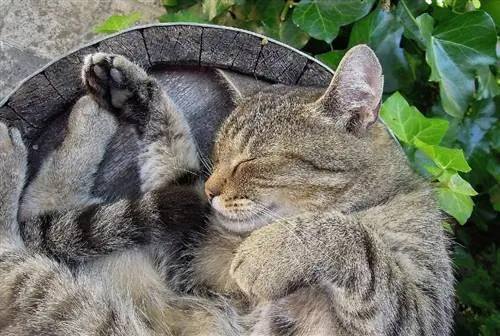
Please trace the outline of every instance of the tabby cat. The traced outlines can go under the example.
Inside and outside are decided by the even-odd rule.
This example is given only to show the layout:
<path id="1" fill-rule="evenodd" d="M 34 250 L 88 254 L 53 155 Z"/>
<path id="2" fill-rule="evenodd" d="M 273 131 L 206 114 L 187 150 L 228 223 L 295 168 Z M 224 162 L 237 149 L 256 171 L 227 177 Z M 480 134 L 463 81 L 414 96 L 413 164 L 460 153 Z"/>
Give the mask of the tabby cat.
<path id="1" fill-rule="evenodd" d="M 4 161 L 0 169 L 0 276 L 0 335 L 89 335 L 449 335 L 453 308 L 453 276 L 445 237 L 431 187 L 411 171 L 401 150 L 377 119 L 382 94 L 383 78 L 379 61 L 368 46 L 356 46 L 345 55 L 328 89 L 300 88 L 275 85 L 264 87 L 242 85 L 228 72 L 221 75 L 233 92 L 236 108 L 219 130 L 213 152 L 214 170 L 203 188 L 211 209 L 205 211 L 199 180 L 188 178 L 200 169 L 189 127 L 153 78 L 121 56 L 98 53 L 87 57 L 82 72 L 88 94 L 73 107 L 64 143 L 48 158 L 37 175 L 21 195 L 26 167 L 26 154 L 19 132 L 0 125 L 0 152 Z M 139 137 L 142 197 L 109 203 L 91 195 L 92 179 L 118 123 L 134 123 Z"/>

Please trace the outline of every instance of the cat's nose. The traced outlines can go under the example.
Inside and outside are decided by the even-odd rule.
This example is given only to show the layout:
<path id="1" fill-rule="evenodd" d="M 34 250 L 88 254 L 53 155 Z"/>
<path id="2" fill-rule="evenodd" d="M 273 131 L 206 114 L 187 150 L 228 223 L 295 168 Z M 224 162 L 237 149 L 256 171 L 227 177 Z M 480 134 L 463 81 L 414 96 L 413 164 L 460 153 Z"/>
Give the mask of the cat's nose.
<path id="1" fill-rule="evenodd" d="M 213 198 L 221 194 L 220 189 L 219 187 L 208 185 L 206 182 L 204 188 L 205 194 L 208 200 L 208 201 L 212 201 Z"/>

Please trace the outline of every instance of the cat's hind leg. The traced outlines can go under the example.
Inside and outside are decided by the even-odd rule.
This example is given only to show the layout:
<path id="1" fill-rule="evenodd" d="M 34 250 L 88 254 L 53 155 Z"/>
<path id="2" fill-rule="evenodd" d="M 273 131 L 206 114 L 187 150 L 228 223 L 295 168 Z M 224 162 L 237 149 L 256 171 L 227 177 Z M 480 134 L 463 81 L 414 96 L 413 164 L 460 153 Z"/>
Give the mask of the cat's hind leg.
<path id="1" fill-rule="evenodd" d="M 91 190 L 93 186 L 96 173 L 105 153 L 107 145 L 117 128 L 117 122 L 114 116 L 101 108 L 95 101 L 88 96 L 83 96 L 74 106 L 69 116 L 66 135 L 61 145 L 52 153 L 48 156 L 35 177 L 27 187 L 23 196 L 21 207 L 21 221 L 43 214 L 83 207 L 87 205 L 100 202 L 91 195 Z"/>
<path id="2" fill-rule="evenodd" d="M 103 53 L 96 53 L 86 57 L 82 73 L 87 90 L 100 105 L 112 112 L 121 120 L 136 125 L 139 134 L 140 144 L 139 162 L 141 183 L 141 191 L 145 192 L 159 189 L 187 177 L 196 176 L 200 169 L 195 144 L 188 125 L 184 117 L 177 109 L 155 79 L 151 77 L 140 67 L 122 56 Z"/>

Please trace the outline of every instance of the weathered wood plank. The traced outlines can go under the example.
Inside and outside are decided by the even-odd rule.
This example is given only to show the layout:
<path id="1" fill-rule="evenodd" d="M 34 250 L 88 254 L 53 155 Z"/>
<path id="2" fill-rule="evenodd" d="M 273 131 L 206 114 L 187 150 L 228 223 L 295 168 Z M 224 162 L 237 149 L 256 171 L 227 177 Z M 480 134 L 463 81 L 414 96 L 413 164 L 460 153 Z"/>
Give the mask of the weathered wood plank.
<path id="1" fill-rule="evenodd" d="M 49 81 L 67 103 L 74 103 L 83 93 L 83 87 L 81 77 L 81 68 L 84 57 L 88 54 L 97 52 L 97 48 L 93 46 L 88 46 L 90 47 L 83 48 L 65 57 L 54 63 L 44 70 L 44 73 Z"/>
<path id="2" fill-rule="evenodd" d="M 47 79 L 42 72 L 27 81 L 13 94 L 6 104 L 25 120 L 36 127 L 45 127 L 47 122 L 65 109 L 66 105 L 63 99 Z"/>
<path id="3" fill-rule="evenodd" d="M 18 116 L 14 111 L 13 109 L 7 106 L 4 106 L 0 107 L 0 121 L 7 124 L 8 126 L 12 126 L 17 123 L 21 120 Z"/>
<path id="4" fill-rule="evenodd" d="M 16 114 L 13 109 L 6 105 L 0 107 L 0 121 L 7 124 L 7 126 L 17 128 L 21 133 L 27 145 L 30 145 L 34 137 L 38 135 L 41 129 L 34 127 L 25 121 Z"/>
<path id="5" fill-rule="evenodd" d="M 306 57 L 300 54 L 280 45 L 272 43 L 266 43 L 262 48 L 255 69 L 255 75 L 261 78 L 271 81 L 284 84 L 295 85 L 299 79 L 308 61 Z"/>
<path id="6" fill-rule="evenodd" d="M 261 43 L 262 39 L 256 36 L 236 31 L 230 31 L 217 28 L 204 28 L 202 42 L 200 64 L 207 66 L 212 66 L 231 69 L 246 74 L 252 74 L 262 47 Z"/>
<path id="7" fill-rule="evenodd" d="M 321 65 L 311 60 L 309 60 L 297 84 L 301 86 L 316 86 L 323 87 L 328 86 L 332 78 L 332 73 L 330 72 Z"/>
<path id="8" fill-rule="evenodd" d="M 188 26 L 181 25 L 177 26 L 162 26 L 146 28 L 142 31 L 149 56 L 152 66 L 165 65 L 176 65 L 180 64 L 187 65 L 199 65 L 200 61 L 201 44 L 203 28 L 198 26 Z"/>
<path id="9" fill-rule="evenodd" d="M 143 37 L 140 31 L 136 30 L 129 31 L 102 41 L 97 46 L 98 51 L 119 54 L 125 56 L 137 64 L 147 69 L 151 66 Z"/>

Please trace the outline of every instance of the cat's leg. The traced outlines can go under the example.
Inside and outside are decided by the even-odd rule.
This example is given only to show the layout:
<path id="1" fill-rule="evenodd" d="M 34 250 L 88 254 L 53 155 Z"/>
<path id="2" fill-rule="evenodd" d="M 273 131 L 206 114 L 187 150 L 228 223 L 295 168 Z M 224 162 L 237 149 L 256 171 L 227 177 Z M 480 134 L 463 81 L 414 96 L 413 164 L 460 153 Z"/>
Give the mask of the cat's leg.
<path id="1" fill-rule="evenodd" d="M 149 76 L 143 69 L 122 56 L 102 53 L 96 53 L 86 57 L 83 69 L 83 75 L 87 90 L 99 104 L 116 114 L 120 119 L 136 125 L 139 133 L 140 143 L 139 162 L 142 192 L 157 190 L 187 176 L 197 175 L 200 168 L 195 144 L 184 116 L 179 112 L 154 78 Z"/>
<path id="2" fill-rule="evenodd" d="M 15 129 L 8 129 L 5 124 L 0 123 L 0 280 L 0 335 L 51 335 L 55 336 L 93 334 L 120 335 L 148 335 L 148 327 L 136 314 L 130 302 L 117 300 L 94 279 L 76 276 L 65 266 L 25 248 L 20 236 L 17 219 L 19 200 L 24 183 L 27 167 L 26 151 L 19 132 Z"/>
<path id="3" fill-rule="evenodd" d="M 375 219 L 373 215 L 361 218 L 337 213 L 305 214 L 276 222 L 254 232 L 240 246 L 233 261 L 231 273 L 242 290 L 248 294 L 266 301 L 278 300 L 302 287 L 321 286 L 325 297 L 329 298 L 332 323 L 337 325 L 339 335 L 449 335 L 452 301 L 452 275 L 439 222 L 426 223 L 418 229 L 410 225 L 423 225 L 416 220 L 409 223 L 401 223 L 381 232 L 371 226 Z M 387 237 L 397 238 L 397 242 L 390 242 Z"/>
<path id="4" fill-rule="evenodd" d="M 105 111 L 92 99 L 88 96 L 84 96 L 73 107 L 68 120 L 66 137 L 58 148 L 48 156 L 33 180 L 26 188 L 22 200 L 20 217 L 23 221 L 36 216 L 78 208 L 91 204 L 100 202 L 90 194 L 97 170 L 106 150 L 106 146 L 116 130 L 117 124 L 115 117 Z"/>
<path id="5" fill-rule="evenodd" d="M 184 118 L 174 109 L 154 79 L 150 77 L 140 68 L 121 56 L 98 53 L 86 57 L 82 71 L 83 80 L 90 95 L 84 98 L 84 109 L 74 108 L 69 125 L 75 125 L 62 146 L 49 161 L 47 172 L 49 177 L 57 176 L 58 180 L 45 178 L 43 186 L 57 195 L 60 184 L 68 184 L 63 177 L 70 181 L 69 185 L 76 189 L 87 174 L 92 175 L 104 152 L 107 139 L 105 128 L 114 128 L 116 123 L 113 116 L 105 111 L 110 110 L 120 122 L 129 122 L 137 126 L 140 136 L 142 151 L 140 155 L 141 173 L 144 193 L 135 199 L 122 200 L 108 204 L 93 204 L 62 212 L 53 211 L 32 219 L 23 226 L 23 237 L 30 247 L 63 260 L 84 260 L 134 246 L 143 245 L 164 239 L 166 234 L 175 227 L 190 227 L 198 214 L 198 222 L 202 217 L 199 190 L 196 186 L 180 188 L 171 185 L 188 172 L 198 169 L 195 147 Z M 45 195 L 54 202 L 53 208 L 57 207 L 57 201 L 64 205 L 67 200 L 60 196 Z M 85 150 L 93 146 L 98 151 L 94 154 Z"/>

